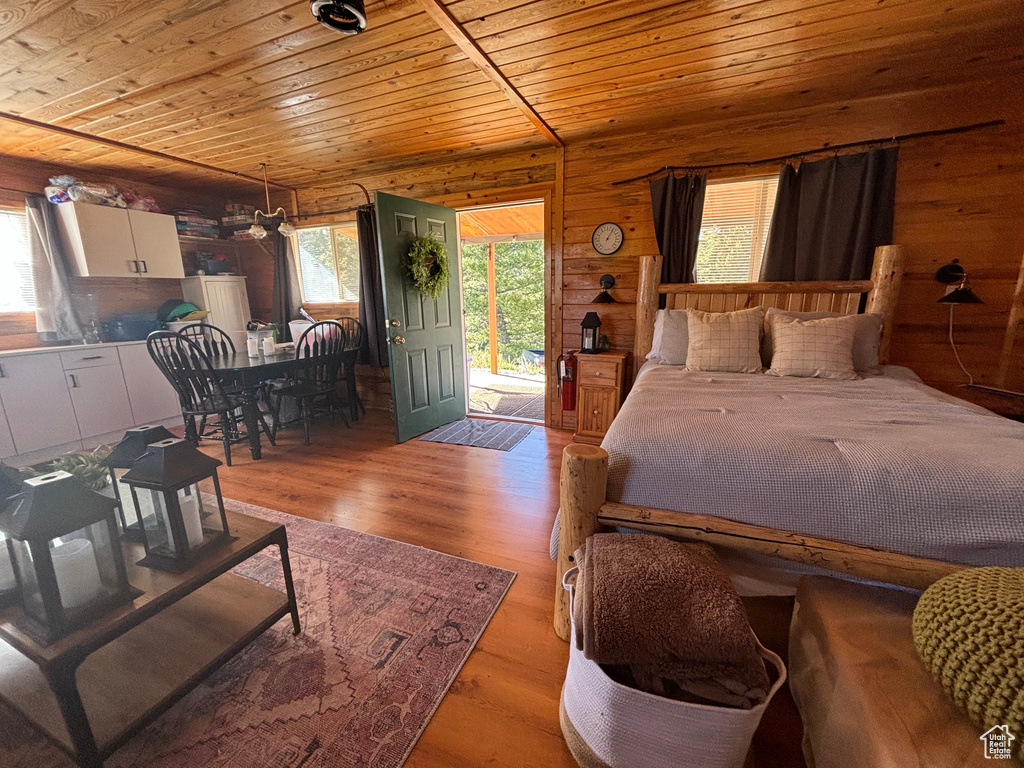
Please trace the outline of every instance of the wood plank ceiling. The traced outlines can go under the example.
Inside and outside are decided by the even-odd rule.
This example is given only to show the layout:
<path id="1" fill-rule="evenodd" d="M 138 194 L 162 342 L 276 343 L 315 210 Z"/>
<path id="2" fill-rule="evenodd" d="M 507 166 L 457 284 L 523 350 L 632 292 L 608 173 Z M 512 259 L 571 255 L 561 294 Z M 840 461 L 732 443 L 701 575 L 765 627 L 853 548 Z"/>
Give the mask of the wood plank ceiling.
<path id="1" fill-rule="evenodd" d="M 274 181 L 293 188 L 315 186 L 369 172 L 507 149 L 548 145 L 549 140 L 423 8 L 432 0 L 383 0 L 368 3 L 369 28 L 359 36 L 342 36 L 314 22 L 306 0 L 8 0 L 0 10 L 0 112 L 241 173 L 255 174 L 261 161 L 269 163 Z M 445 5 L 452 19 L 561 140 L 768 110 L 775 111 L 866 95 L 912 91 L 947 83 L 1005 77 L 1021 72 L 1024 20 L 1020 0 L 720 0 L 454 0 Z M 110 169 L 145 166 L 158 182 L 181 174 L 223 182 L 216 174 L 7 120 L 0 120 L 0 153 L 68 164 L 72 168 Z"/>

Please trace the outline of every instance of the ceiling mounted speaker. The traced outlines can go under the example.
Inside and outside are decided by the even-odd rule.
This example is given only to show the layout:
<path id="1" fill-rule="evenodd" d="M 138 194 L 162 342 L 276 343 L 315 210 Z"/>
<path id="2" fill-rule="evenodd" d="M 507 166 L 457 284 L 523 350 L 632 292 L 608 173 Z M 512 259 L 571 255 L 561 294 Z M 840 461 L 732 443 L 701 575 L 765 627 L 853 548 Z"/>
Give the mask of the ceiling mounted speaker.
<path id="1" fill-rule="evenodd" d="M 327 27 L 345 34 L 356 34 L 364 30 L 367 25 L 363 0 L 311 0 L 310 4 L 311 12 L 320 23 Z"/>

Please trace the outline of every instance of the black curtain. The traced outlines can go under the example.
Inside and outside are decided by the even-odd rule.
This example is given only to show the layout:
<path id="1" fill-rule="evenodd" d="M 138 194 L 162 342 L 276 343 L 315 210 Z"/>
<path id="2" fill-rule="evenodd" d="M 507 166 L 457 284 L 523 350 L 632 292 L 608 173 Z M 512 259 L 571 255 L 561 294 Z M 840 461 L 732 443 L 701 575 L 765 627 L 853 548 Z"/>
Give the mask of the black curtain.
<path id="1" fill-rule="evenodd" d="M 798 169 L 789 163 L 781 169 L 776 200 L 760 275 L 761 281 L 857 280 L 870 278 L 875 247 L 892 242 L 898 148 L 888 148 L 801 164 Z"/>
<path id="2" fill-rule="evenodd" d="M 274 277 L 272 307 L 273 320 L 281 329 L 280 338 L 285 341 L 291 340 L 288 322 L 299 318 L 298 311 L 302 302 L 291 239 L 281 234 L 274 228 L 270 233 L 274 248 Z"/>
<path id="3" fill-rule="evenodd" d="M 663 257 L 661 279 L 665 283 L 689 283 L 693 280 L 707 180 L 705 175 L 689 174 L 680 178 L 671 173 L 667 176 L 651 180 L 650 188 L 655 229 L 659 250 Z M 665 296 L 660 296 L 660 306 L 665 307 Z"/>
<path id="4" fill-rule="evenodd" d="M 68 256 L 64 250 L 58 228 L 55 206 L 41 195 L 32 195 L 25 200 L 30 250 L 37 306 L 36 313 L 36 325 L 39 338 L 46 341 L 82 341 L 84 337 L 83 327 L 74 307 Z"/>
<path id="5" fill-rule="evenodd" d="M 380 369 L 388 366 L 387 336 L 375 211 L 374 205 L 370 204 L 357 209 L 357 226 L 360 268 L 359 320 L 365 330 L 364 344 L 360 356 L 360 362 Z"/>

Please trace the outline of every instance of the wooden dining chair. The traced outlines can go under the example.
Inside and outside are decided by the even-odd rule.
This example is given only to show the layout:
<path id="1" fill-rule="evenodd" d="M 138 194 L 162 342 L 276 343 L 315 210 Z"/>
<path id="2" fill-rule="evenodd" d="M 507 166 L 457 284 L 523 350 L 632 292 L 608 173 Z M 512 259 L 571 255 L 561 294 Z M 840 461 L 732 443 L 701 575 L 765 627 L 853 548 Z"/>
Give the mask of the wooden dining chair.
<path id="1" fill-rule="evenodd" d="M 343 375 L 345 379 L 347 392 L 347 402 L 353 421 L 358 421 L 360 413 L 365 414 L 365 408 L 359 396 L 356 384 L 356 364 L 365 339 L 365 328 L 357 319 L 347 316 L 340 317 L 335 320 L 344 329 L 346 337 L 343 355 Z"/>
<path id="2" fill-rule="evenodd" d="M 233 341 L 227 333 L 218 327 L 210 324 L 202 323 L 193 323 L 182 328 L 178 331 L 178 335 L 202 347 L 207 356 L 211 358 L 225 357 L 235 353 L 236 349 Z"/>
<path id="3" fill-rule="evenodd" d="M 186 439 L 196 445 L 203 439 L 215 439 L 222 442 L 227 466 L 231 466 L 231 445 L 248 439 L 248 434 L 238 428 L 242 409 L 246 406 L 242 392 L 227 390 L 214 369 L 210 357 L 200 344 L 171 331 L 156 331 L 147 336 L 147 351 L 177 393 L 184 422 Z M 256 409 L 258 425 L 274 445 L 276 441 L 262 414 Z M 208 423 L 211 416 L 219 417 L 216 422 Z"/>
<path id="4" fill-rule="evenodd" d="M 296 358 L 301 362 L 287 384 L 270 390 L 272 413 L 272 428 L 275 435 L 280 425 L 280 412 L 282 400 L 287 397 L 295 399 L 299 404 L 300 419 L 303 425 L 305 444 L 310 444 L 310 432 L 314 402 L 319 399 L 325 399 L 332 424 L 335 416 L 335 390 L 343 360 L 345 344 L 345 332 L 341 325 L 334 321 L 320 321 L 309 327 L 296 342 Z M 341 415 L 345 425 L 350 425 L 342 410 Z"/>

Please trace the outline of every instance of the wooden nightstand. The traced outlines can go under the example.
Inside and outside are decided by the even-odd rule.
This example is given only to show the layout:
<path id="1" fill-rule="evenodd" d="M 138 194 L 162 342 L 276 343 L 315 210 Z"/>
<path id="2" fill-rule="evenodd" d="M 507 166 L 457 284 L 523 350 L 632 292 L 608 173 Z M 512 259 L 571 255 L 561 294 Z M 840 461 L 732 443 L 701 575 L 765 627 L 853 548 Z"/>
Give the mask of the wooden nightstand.
<path id="1" fill-rule="evenodd" d="M 605 352 L 596 354 L 579 354 L 577 384 L 578 389 L 577 412 L 577 426 L 573 441 L 599 445 L 622 404 L 629 352 Z"/>

